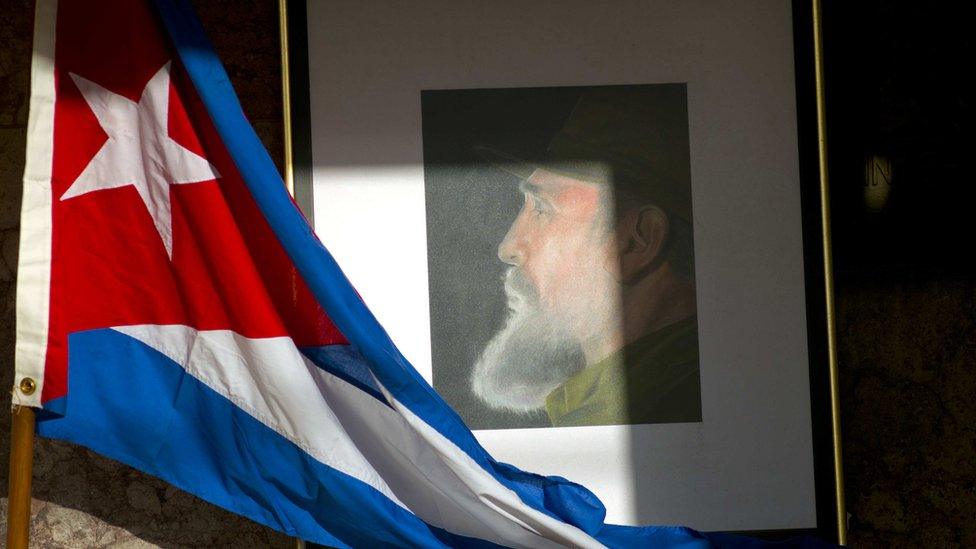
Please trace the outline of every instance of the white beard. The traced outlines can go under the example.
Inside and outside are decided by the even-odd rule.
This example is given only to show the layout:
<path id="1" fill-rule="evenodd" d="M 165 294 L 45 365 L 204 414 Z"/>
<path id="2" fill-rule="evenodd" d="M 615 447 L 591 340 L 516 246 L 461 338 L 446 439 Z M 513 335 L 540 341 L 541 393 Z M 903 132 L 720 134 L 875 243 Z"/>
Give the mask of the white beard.
<path id="1" fill-rule="evenodd" d="M 512 267 L 505 274 L 505 286 L 509 315 L 503 327 L 489 342 L 474 367 L 471 378 L 472 390 L 490 408 L 526 413 L 544 408 L 546 397 L 570 377 L 585 367 L 586 362 L 578 340 L 567 328 L 568 323 L 548 314 L 539 307 L 537 294 L 521 272 Z"/>

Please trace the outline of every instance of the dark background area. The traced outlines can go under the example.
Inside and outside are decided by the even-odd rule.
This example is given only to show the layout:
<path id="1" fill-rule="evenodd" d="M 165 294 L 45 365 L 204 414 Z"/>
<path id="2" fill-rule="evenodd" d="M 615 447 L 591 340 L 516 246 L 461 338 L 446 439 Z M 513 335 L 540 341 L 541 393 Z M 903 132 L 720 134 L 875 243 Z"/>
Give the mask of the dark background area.
<path id="1" fill-rule="evenodd" d="M 545 413 L 519 414 L 492 410 L 471 393 L 469 373 L 490 337 L 500 329 L 507 315 L 501 277 L 508 266 L 497 258 L 496 250 L 523 203 L 518 178 L 494 167 L 476 153 L 476 146 L 502 147 L 522 158 L 541 158 L 553 134 L 559 129 L 579 96 L 574 88 L 546 90 L 451 90 L 423 91 L 421 99 L 422 109 L 433 378 L 434 388 L 444 397 L 472 429 L 544 427 L 551 425 Z"/>
<path id="2" fill-rule="evenodd" d="M 974 140 L 974 92 L 967 69 L 974 52 L 968 13 L 959 2 L 934 4 L 877 0 L 862 2 L 824 2 L 824 24 L 828 140 L 845 476 L 852 545 L 860 547 L 976 547 L 976 328 L 973 209 L 975 194 L 969 163 Z M 887 156 L 891 165 L 889 200 L 878 212 L 865 204 L 864 157 L 874 155 Z"/>
<path id="3" fill-rule="evenodd" d="M 976 282 L 972 248 L 973 184 L 968 165 L 973 143 L 973 90 L 967 75 L 974 52 L 965 3 L 926 4 L 888 0 L 849 2 L 829 0 L 824 4 L 831 194 L 846 495 L 853 547 L 976 547 Z M 39 547 L 103 547 L 119 542 L 142 548 L 140 540 L 166 547 L 289 546 L 288 540 L 123 466 L 64 443 L 39 440 L 35 450 L 33 536 Z M 27 106 L 33 1 L 0 0 L 0 169 L 0 385 L 12 384 L 15 274 Z M 229 73 L 247 114 L 279 163 L 282 155 L 277 13 L 275 0 L 195 0 L 195 6 Z M 886 156 L 891 162 L 891 189 L 887 206 L 875 212 L 864 203 L 864 157 L 875 154 Z M 0 403 L 0 484 L 6 485 L 9 421 L 8 406 Z M 5 523 L 5 497 L 0 504 Z"/>

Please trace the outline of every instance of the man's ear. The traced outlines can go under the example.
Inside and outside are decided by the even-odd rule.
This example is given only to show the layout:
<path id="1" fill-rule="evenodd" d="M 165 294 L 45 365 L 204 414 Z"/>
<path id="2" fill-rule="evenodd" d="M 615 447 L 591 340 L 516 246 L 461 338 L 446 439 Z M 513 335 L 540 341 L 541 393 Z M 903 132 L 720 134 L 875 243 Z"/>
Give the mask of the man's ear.
<path id="1" fill-rule="evenodd" d="M 617 229 L 618 257 L 620 268 L 621 282 L 625 284 L 634 283 L 642 278 L 659 264 L 669 233 L 669 221 L 664 211 L 652 204 L 632 211 L 624 216 Z"/>

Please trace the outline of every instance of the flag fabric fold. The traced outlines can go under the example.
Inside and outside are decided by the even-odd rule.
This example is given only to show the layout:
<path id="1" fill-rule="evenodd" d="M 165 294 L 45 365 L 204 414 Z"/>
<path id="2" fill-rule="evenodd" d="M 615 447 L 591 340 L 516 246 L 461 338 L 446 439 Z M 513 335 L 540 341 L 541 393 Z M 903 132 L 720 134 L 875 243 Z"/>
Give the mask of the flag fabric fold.
<path id="1" fill-rule="evenodd" d="M 566 479 L 536 475 L 493 460 L 462 421 L 399 352 L 287 194 L 273 162 L 245 118 L 227 76 L 187 2 L 183 0 L 76 2 L 38 1 L 18 293 L 17 381 L 27 376 L 39 382 L 36 394 L 15 394 L 15 403 L 42 408 L 37 433 L 78 443 L 165 480 L 204 499 L 289 534 L 329 546 L 704 547 L 745 543 L 737 538 L 710 536 L 682 527 L 629 527 L 605 525 L 605 508 L 589 490 Z"/>

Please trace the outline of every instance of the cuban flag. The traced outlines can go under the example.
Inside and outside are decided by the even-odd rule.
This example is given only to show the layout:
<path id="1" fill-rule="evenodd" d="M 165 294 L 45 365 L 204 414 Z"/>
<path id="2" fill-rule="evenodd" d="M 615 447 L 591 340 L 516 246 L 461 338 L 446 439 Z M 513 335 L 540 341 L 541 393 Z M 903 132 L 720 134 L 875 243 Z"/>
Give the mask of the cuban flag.
<path id="1" fill-rule="evenodd" d="M 225 73 L 185 0 L 79 2 L 38 0 L 37 8 L 18 282 L 15 404 L 39 408 L 38 434 L 71 441 L 163 479 L 210 502 L 302 539 L 336 547 L 388 545 L 410 547 L 463 546 L 559 547 L 640 546 L 708 547 L 720 540 L 680 527 L 623 527 L 604 524 L 605 508 L 590 491 L 565 479 L 535 475 L 492 460 L 460 419 L 401 355 L 315 235 L 287 193 L 273 163 L 244 116 Z"/>

